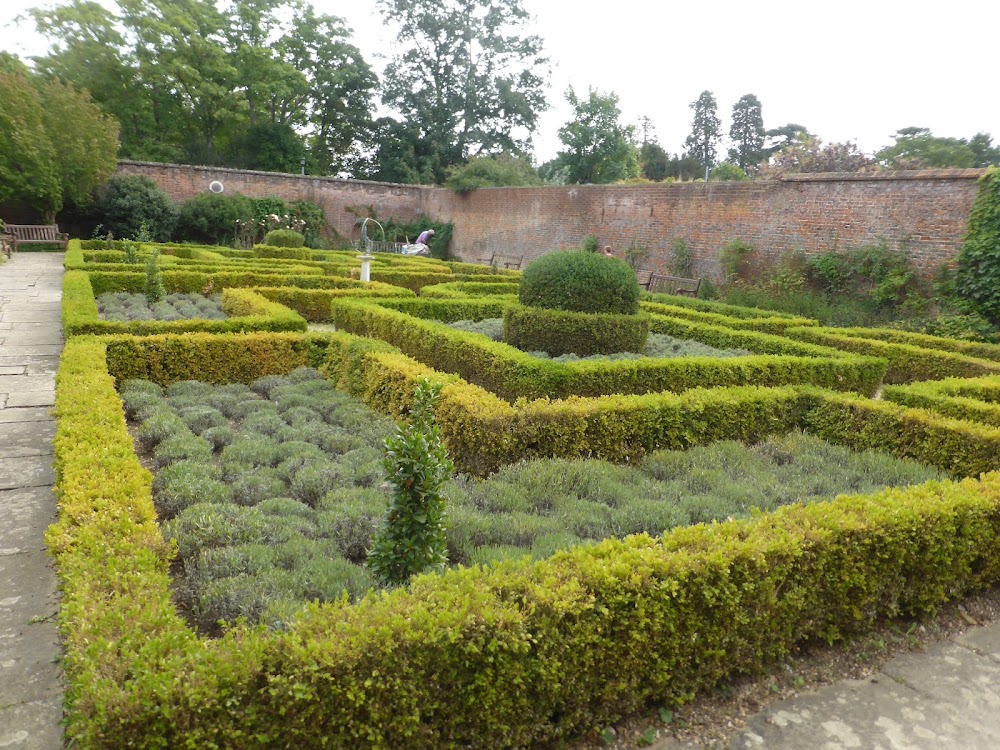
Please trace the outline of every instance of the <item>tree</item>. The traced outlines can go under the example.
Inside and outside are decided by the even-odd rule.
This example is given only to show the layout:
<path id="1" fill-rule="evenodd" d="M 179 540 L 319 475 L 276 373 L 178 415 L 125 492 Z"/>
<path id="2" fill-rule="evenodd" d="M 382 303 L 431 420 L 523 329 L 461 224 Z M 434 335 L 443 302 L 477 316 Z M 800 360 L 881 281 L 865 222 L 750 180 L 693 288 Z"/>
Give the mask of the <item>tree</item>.
<path id="1" fill-rule="evenodd" d="M 657 181 L 663 181 L 668 175 L 670 156 L 656 141 L 644 142 L 639 151 L 639 159 L 642 176 L 647 179 Z"/>
<path id="2" fill-rule="evenodd" d="M 898 130 L 894 136 L 895 144 L 884 148 L 875 154 L 876 160 L 888 167 L 898 169 L 941 168 L 970 168 L 976 165 L 977 155 L 964 139 L 948 138 L 933 136 L 930 130 L 925 128 L 910 127 Z"/>
<path id="3" fill-rule="evenodd" d="M 448 178 L 448 187 L 460 194 L 465 194 L 478 188 L 508 186 L 535 186 L 543 184 L 537 172 L 526 158 L 507 154 L 473 157 L 465 165 L 453 167 Z"/>
<path id="4" fill-rule="evenodd" d="M 875 161 L 858 150 L 853 142 L 824 144 L 819 138 L 799 132 L 793 145 L 786 147 L 772 157 L 770 164 L 762 171 L 769 175 L 834 172 L 856 172 L 870 170 L 876 166 Z"/>
<path id="5" fill-rule="evenodd" d="M 969 146 L 975 155 L 975 167 L 982 168 L 993 166 L 1000 166 L 1000 146 L 994 147 L 992 144 L 992 138 L 989 134 L 983 133 L 978 133 L 969 140 Z"/>
<path id="6" fill-rule="evenodd" d="M 721 137 L 720 132 L 721 122 L 717 115 L 717 105 L 713 93 L 707 90 L 702 92 L 698 99 L 690 105 L 694 112 L 691 134 L 687 138 L 685 142 L 688 155 L 698 160 L 703 170 L 715 165 L 717 146 Z"/>
<path id="7" fill-rule="evenodd" d="M 559 136 L 566 149 L 560 152 L 554 169 L 567 168 L 567 181 L 571 183 L 610 183 L 639 176 L 638 151 L 633 144 L 634 128 L 620 124 L 619 98 L 615 93 L 602 94 L 590 88 L 587 99 L 579 99 L 571 87 L 565 96 L 574 109 L 574 119 L 559 129 Z"/>
<path id="8" fill-rule="evenodd" d="M 788 147 L 795 145 L 800 138 L 815 138 L 805 127 L 795 123 L 789 123 L 778 128 L 770 129 L 765 132 L 765 144 L 763 148 L 763 154 L 767 158 Z"/>
<path id="9" fill-rule="evenodd" d="M 754 171 L 764 158 L 764 149 L 765 132 L 763 124 L 761 103 L 754 94 L 746 94 L 733 106 L 732 117 L 733 121 L 730 131 L 730 137 L 735 147 L 729 150 L 729 160 L 746 172 Z"/>
<path id="10" fill-rule="evenodd" d="M 53 160 L 64 202 L 81 208 L 91 205 L 98 190 L 113 174 L 116 168 L 119 143 L 119 125 L 115 119 L 103 113 L 86 92 L 78 92 L 70 85 L 54 80 L 42 82 L 40 88 L 44 127 L 53 148 Z"/>
<path id="11" fill-rule="evenodd" d="M 4 66 L 14 72 L 0 72 L 0 101 L 4 102 L 0 110 L 0 202 L 17 200 L 45 213 L 50 222 L 62 205 L 62 193 L 54 149 L 45 125 L 42 103 L 38 92 L 29 78 L 27 68 L 20 64 L 14 64 L 8 57 Z"/>
<path id="12" fill-rule="evenodd" d="M 398 24 L 397 42 L 405 49 L 388 64 L 384 75 L 383 102 L 405 118 L 412 151 L 431 153 L 421 164 L 410 164 L 409 169 L 423 175 L 429 168 L 432 182 L 444 182 L 448 168 L 473 155 L 501 152 L 523 155 L 528 151 L 539 113 L 546 108 L 543 90 L 547 59 L 542 56 L 542 42 L 539 36 L 524 34 L 530 18 L 520 0 L 378 0 L 377 4 L 388 21 Z M 385 164 L 386 159 L 379 157 L 377 163 Z"/>

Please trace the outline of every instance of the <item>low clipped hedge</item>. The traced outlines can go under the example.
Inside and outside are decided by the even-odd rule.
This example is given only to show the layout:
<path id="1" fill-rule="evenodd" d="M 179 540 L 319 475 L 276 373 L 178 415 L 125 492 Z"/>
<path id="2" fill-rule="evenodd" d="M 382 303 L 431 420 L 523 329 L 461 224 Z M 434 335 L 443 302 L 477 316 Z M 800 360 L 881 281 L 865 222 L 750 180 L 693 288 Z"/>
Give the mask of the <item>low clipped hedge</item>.
<path id="1" fill-rule="evenodd" d="M 287 246 L 255 245 L 253 248 L 253 255 L 257 258 L 265 258 L 295 260 L 311 261 L 312 257 L 312 249 L 300 245 L 295 247 Z"/>
<path id="2" fill-rule="evenodd" d="M 305 331 L 308 325 L 302 316 L 285 306 L 247 289 L 224 289 L 222 293 L 222 306 L 229 318 L 224 320 L 207 320 L 199 319 L 168 321 L 144 320 L 125 322 L 103 320 L 99 318 L 96 299 L 87 272 L 70 271 L 65 274 L 63 283 L 62 316 L 64 333 L 67 337 L 88 334 L 105 335 L 127 333 L 138 335 L 200 331 L 218 333 L 250 331 Z"/>
<path id="3" fill-rule="evenodd" d="M 442 372 L 455 373 L 511 402 L 521 398 L 584 396 L 672 391 L 677 392 L 696 387 L 716 387 L 755 384 L 769 386 L 804 383 L 871 394 L 879 387 L 886 363 L 876 358 L 847 355 L 833 350 L 754 332 L 713 327 L 679 320 L 664 326 L 715 346 L 738 347 L 762 353 L 751 357 L 715 358 L 705 357 L 562 363 L 537 358 L 506 344 L 492 341 L 484 336 L 458 331 L 435 321 L 424 320 L 382 307 L 386 302 L 376 299 L 365 301 L 340 299 L 332 302 L 331 312 L 334 324 L 341 330 L 386 341 L 416 359 Z M 651 316 L 650 329 L 660 332 L 657 316 Z"/>
<path id="4" fill-rule="evenodd" d="M 419 293 L 423 287 L 444 283 L 455 280 L 449 269 L 440 270 L 433 268 L 425 270 L 421 269 L 410 269 L 406 267 L 377 267 L 373 266 L 371 270 L 371 280 L 406 288 Z"/>
<path id="5" fill-rule="evenodd" d="M 726 317 L 744 319 L 785 318 L 793 320 L 810 320 L 801 318 L 797 315 L 778 311 L 740 306 L 716 301 L 662 293 L 654 293 L 643 291 L 640 296 L 642 302 L 647 302 L 726 316 Z"/>
<path id="6" fill-rule="evenodd" d="M 901 386 L 885 386 L 882 395 L 885 400 L 905 406 L 933 411 L 948 417 L 1000 427 L 1000 375 L 974 379 L 948 379 L 940 381 L 924 382 Z"/>
<path id="7" fill-rule="evenodd" d="M 926 349 L 939 350 L 985 360 L 1000 361 L 1000 345 L 996 344 L 967 341 L 944 337 L 892 329 L 866 328 L 840 328 L 835 331 L 840 335 L 877 340 L 897 344 L 906 344 Z"/>
<path id="8" fill-rule="evenodd" d="M 504 277 L 516 279 L 520 277 L 521 271 L 513 269 L 499 268 L 494 266 L 460 261 L 444 261 L 445 265 L 449 267 L 454 273 L 480 277 Z"/>
<path id="9" fill-rule="evenodd" d="M 883 358 L 889 363 L 885 378 L 886 384 L 902 384 L 925 380 L 936 380 L 948 377 L 975 377 L 1000 372 L 1000 363 L 937 349 L 929 349 L 913 345 L 843 334 L 837 329 L 804 327 L 787 329 L 785 335 L 797 339 L 854 353 Z"/>
<path id="10" fill-rule="evenodd" d="M 452 299 L 426 298 L 422 297 L 416 298 L 406 298 L 398 299 L 388 298 L 370 299 L 370 304 L 383 308 L 395 310 L 416 318 L 433 320 L 446 323 L 461 320 L 479 320 L 503 317 L 505 311 L 515 302 L 508 298 L 495 297 L 489 298 Z"/>
<path id="11" fill-rule="evenodd" d="M 184 622 L 169 598 L 170 551 L 157 527 L 150 492 L 151 477 L 137 460 L 108 367 L 132 344 L 125 339 L 76 338 L 67 344 L 58 374 L 55 452 L 59 519 L 46 536 L 63 591 L 59 618 L 65 650 L 67 741 L 82 749 L 121 747 L 394 748 L 513 748 L 560 742 L 657 702 L 673 706 L 738 674 L 758 674 L 802 643 L 860 632 L 882 617 L 927 614 L 951 598 L 995 585 L 1000 579 L 1000 475 L 923 485 L 780 510 L 751 520 L 690 527 L 654 539 L 643 535 L 572 549 L 543 561 L 520 560 L 417 577 L 408 588 L 367 597 L 357 604 L 311 605 L 281 632 L 237 626 L 217 641 L 199 638 Z M 331 374 L 391 355 L 359 351 L 359 339 L 280 334 L 215 337 L 195 333 L 185 337 L 152 337 L 196 344 L 185 378 L 231 350 L 240 378 L 266 338 L 275 348 L 266 360 L 276 366 L 288 354 L 285 371 L 324 358 Z M 375 368 L 355 383 L 376 393 Z M 697 405 L 686 421 L 699 430 Z M 815 390 L 800 403 L 823 401 Z"/>
<path id="12" fill-rule="evenodd" d="M 720 313 L 703 311 L 683 307 L 652 302 L 642 302 L 640 306 L 645 311 L 676 318 L 680 318 L 711 325 L 723 326 L 743 330 L 750 330 L 781 335 L 790 327 L 817 326 L 818 322 L 811 319 L 795 317 L 756 317 L 744 318 L 726 315 Z"/>
<path id="13" fill-rule="evenodd" d="M 460 282 L 450 282 L 423 287 L 420 292 L 420 296 L 448 299 L 462 299 L 501 295 L 516 296 L 518 291 L 518 284 L 504 281 L 492 282 L 462 281 Z"/>
<path id="14" fill-rule="evenodd" d="M 363 289 L 367 286 L 362 282 L 344 277 L 319 275 L 311 273 L 306 275 L 237 271 L 220 271 L 208 273 L 197 271 L 163 269 L 162 276 L 166 293 L 199 293 L 206 294 L 217 293 L 227 288 L 276 287 L 289 287 L 305 289 L 341 289 L 350 288 Z M 86 271 L 96 296 L 109 292 L 142 293 L 145 283 L 146 273 L 135 272 Z"/>
<path id="15" fill-rule="evenodd" d="M 572 353 L 582 357 L 598 354 L 612 354 L 622 352 L 642 352 L 649 332 L 649 317 L 638 315 L 604 314 L 583 313 L 518 306 L 507 307 L 503 315 L 503 335 L 505 343 L 525 351 L 543 351 L 555 356 Z"/>
<path id="16" fill-rule="evenodd" d="M 292 287 L 253 287 L 253 291 L 270 300 L 280 303 L 302 315 L 308 321 L 314 323 L 326 323 L 331 321 L 331 303 L 333 299 L 343 297 L 384 297 L 397 298 L 415 295 L 412 291 L 377 282 L 371 282 L 356 287 L 329 289 L 300 289 Z"/>

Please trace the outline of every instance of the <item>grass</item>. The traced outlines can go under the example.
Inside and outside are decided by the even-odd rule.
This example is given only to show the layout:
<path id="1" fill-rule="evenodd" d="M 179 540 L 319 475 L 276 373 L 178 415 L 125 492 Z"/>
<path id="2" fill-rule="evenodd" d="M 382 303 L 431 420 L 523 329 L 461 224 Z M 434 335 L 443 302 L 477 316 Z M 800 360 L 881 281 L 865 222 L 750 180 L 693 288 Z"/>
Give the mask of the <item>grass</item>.
<path id="1" fill-rule="evenodd" d="M 676 338 L 665 334 L 650 333 L 645 347 L 642 353 L 624 352 L 608 355 L 594 355 L 583 357 L 570 353 L 554 357 L 545 352 L 539 351 L 529 352 L 532 356 L 562 362 L 604 360 L 611 361 L 627 359 L 689 357 L 695 356 L 724 358 L 751 355 L 749 351 L 738 349 L 718 349 L 697 341 Z M 468 332 L 482 334 L 495 341 L 503 341 L 503 320 L 498 318 L 477 321 L 463 320 L 447 324 L 454 328 Z"/>
<path id="2" fill-rule="evenodd" d="M 99 296 L 97 302 L 100 319 L 119 322 L 128 322 L 138 320 L 151 320 L 166 321 L 196 319 L 220 320 L 228 317 L 222 310 L 221 295 L 206 296 L 198 294 L 171 294 L 164 297 L 160 302 L 150 305 L 143 294 L 119 293 L 107 293 Z"/>
<path id="3" fill-rule="evenodd" d="M 219 633 L 219 621 L 233 622 L 240 616 L 278 626 L 307 600 L 361 597 L 375 585 L 363 562 L 387 509 L 381 445 L 393 426 L 359 402 L 333 389 L 315 370 L 300 370 L 287 377 L 266 377 L 248 386 L 179 382 L 165 390 L 145 381 L 127 381 L 120 390 L 127 413 L 133 419 L 140 453 L 155 472 L 153 495 L 167 537 L 178 545 L 173 577 L 178 604 L 202 632 Z M 795 502 L 812 502 L 844 493 L 869 493 L 884 487 L 920 483 L 939 476 L 935 470 L 879 453 L 853 453 L 798 432 L 750 447 L 731 441 L 691 450 L 654 452 L 637 466 L 621 466 L 595 460 L 540 460 L 508 466 L 484 481 L 460 475 L 446 485 L 448 559 L 455 564 L 486 564 L 512 556 L 546 557 L 572 546 L 642 532 L 657 535 L 672 527 L 745 516 Z"/>

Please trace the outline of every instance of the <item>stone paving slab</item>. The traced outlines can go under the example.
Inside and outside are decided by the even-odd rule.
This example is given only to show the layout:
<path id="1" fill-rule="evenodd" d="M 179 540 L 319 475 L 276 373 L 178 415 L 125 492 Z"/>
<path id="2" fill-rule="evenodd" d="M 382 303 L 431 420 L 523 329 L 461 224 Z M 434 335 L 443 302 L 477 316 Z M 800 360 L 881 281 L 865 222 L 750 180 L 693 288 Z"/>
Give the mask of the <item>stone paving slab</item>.
<path id="1" fill-rule="evenodd" d="M 36 456 L 52 456 L 52 440 L 55 434 L 55 421 L 49 421 L 23 421 L 0 423 L 0 446 L 3 446 L 2 454 L 9 458 Z"/>
<path id="2" fill-rule="evenodd" d="M 54 391 L 33 391 L 31 392 L 11 392 L 6 395 L 5 408 L 52 406 L 54 405 Z M 0 392 L 0 396 L 5 395 Z"/>
<path id="3" fill-rule="evenodd" d="M 59 724 L 63 715 L 61 699 L 54 698 L 48 700 L 23 703 L 0 709 L 0 748 L 7 750 L 53 750 L 63 747 L 62 731 Z"/>
<path id="4" fill-rule="evenodd" d="M 24 457 L 0 458 L 0 490 L 30 487 L 51 487 L 54 481 L 54 474 L 51 456 L 38 456 L 36 457 Z"/>
<path id="5" fill-rule="evenodd" d="M 0 332 L 0 344 L 5 346 L 9 345 L 14 346 L 26 346 L 63 344 L 64 342 L 61 332 L 50 329 L 40 328 L 36 331 L 30 331 L 24 332 L 16 331 Z"/>
<path id="6" fill-rule="evenodd" d="M 38 310 L 30 309 L 8 310 L 5 306 L 4 310 L 0 315 L 0 321 L 13 323 L 22 322 L 46 322 L 59 323 L 61 320 L 61 312 L 57 310 Z"/>
<path id="7" fill-rule="evenodd" d="M 24 392 L 47 391 L 54 391 L 55 385 L 55 375 L 5 375 L 0 374 L 0 392 Z"/>
<path id="8" fill-rule="evenodd" d="M 7 408 L 0 408 L 0 424 L 11 422 L 30 422 L 47 421 L 52 419 L 52 409 L 48 406 L 37 406 L 33 407 Z"/>
<path id="9" fill-rule="evenodd" d="M 51 344 L 47 345 L 12 345 L 8 346 L 4 345 L 0 350 L 5 358 L 9 358 L 16 357 L 20 359 L 25 356 L 51 356 L 61 354 L 62 348 L 62 344 Z"/>

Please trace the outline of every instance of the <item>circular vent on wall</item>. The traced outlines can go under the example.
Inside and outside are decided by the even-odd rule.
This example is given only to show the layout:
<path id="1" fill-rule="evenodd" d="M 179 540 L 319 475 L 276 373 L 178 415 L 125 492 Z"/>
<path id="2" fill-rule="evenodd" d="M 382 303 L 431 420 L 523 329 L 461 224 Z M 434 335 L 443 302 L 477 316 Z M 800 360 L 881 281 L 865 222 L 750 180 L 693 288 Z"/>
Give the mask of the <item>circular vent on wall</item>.
<path id="1" fill-rule="evenodd" d="M 223 193 L 224 189 L 224 185 L 220 181 L 214 180 L 209 184 L 209 190 L 213 193 L 219 194 Z"/>

